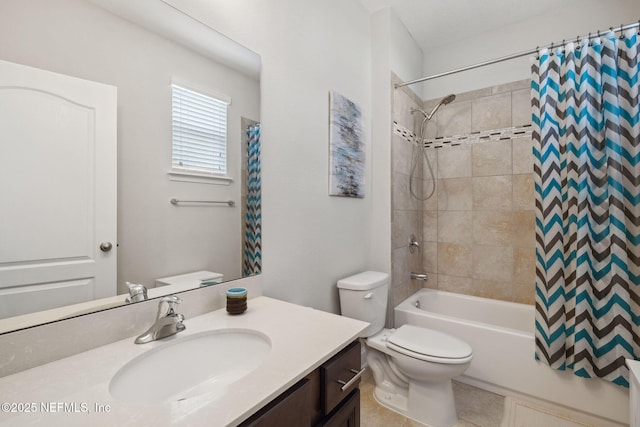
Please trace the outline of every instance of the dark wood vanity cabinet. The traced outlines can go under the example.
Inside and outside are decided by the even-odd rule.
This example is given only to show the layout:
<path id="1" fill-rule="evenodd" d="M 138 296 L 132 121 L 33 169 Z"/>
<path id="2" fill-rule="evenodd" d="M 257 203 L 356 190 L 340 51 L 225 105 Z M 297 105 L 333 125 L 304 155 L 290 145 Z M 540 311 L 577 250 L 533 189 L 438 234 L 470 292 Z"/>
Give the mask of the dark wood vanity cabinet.
<path id="1" fill-rule="evenodd" d="M 300 381 L 272 401 L 239 426 L 244 427 L 281 427 L 290 426 L 295 427 L 302 426 L 307 427 L 311 425 L 311 405 L 312 393 L 311 382 L 306 378 Z"/>
<path id="2" fill-rule="evenodd" d="M 359 341 L 354 341 L 332 358 L 272 401 L 239 426 L 242 427 L 360 427 L 360 392 L 358 387 L 360 382 L 359 376 L 361 361 L 360 345 Z"/>
<path id="3" fill-rule="evenodd" d="M 360 390 L 356 387 L 335 411 L 321 423 L 318 425 L 325 427 L 360 427 Z"/>

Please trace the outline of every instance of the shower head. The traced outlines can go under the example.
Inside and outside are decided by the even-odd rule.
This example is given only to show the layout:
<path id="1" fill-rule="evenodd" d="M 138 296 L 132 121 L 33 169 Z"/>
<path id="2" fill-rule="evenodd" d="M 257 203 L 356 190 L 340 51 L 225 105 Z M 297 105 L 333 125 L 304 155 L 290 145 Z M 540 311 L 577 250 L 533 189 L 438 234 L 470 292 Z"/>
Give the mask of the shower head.
<path id="1" fill-rule="evenodd" d="M 456 96 L 457 95 L 451 94 L 450 94 L 439 101 L 431 111 L 430 113 L 424 115 L 429 121 L 435 113 L 440 107 L 440 106 L 449 104 L 455 100 Z"/>
<path id="2" fill-rule="evenodd" d="M 441 102 L 442 103 L 446 105 L 452 102 L 456 99 L 456 95 L 454 94 L 449 94 L 449 95 L 442 99 Z"/>
<path id="3" fill-rule="evenodd" d="M 456 97 L 456 95 L 452 94 L 450 94 L 439 101 L 431 111 L 430 113 L 426 113 L 425 111 L 421 109 L 413 108 L 411 109 L 411 113 L 420 112 L 424 117 L 425 121 L 430 120 L 435 113 L 441 105 L 446 105 L 454 101 Z"/>
<path id="4" fill-rule="evenodd" d="M 449 104 L 454 101 L 456 97 L 454 94 L 450 94 L 439 101 L 432 110 L 428 113 L 421 109 L 410 109 L 411 113 L 420 112 L 424 117 L 419 128 L 419 132 L 415 132 L 419 142 L 414 143 L 412 151 L 411 169 L 409 181 L 409 190 L 411 195 L 417 199 L 423 201 L 429 199 L 434 193 L 436 188 L 435 183 L 435 179 L 433 169 L 424 149 L 424 131 L 426 123 L 430 120 L 440 106 Z M 413 190 L 413 184 L 417 162 L 417 158 L 415 154 L 421 152 L 426 161 L 433 185 L 429 194 L 424 198 L 416 195 Z"/>

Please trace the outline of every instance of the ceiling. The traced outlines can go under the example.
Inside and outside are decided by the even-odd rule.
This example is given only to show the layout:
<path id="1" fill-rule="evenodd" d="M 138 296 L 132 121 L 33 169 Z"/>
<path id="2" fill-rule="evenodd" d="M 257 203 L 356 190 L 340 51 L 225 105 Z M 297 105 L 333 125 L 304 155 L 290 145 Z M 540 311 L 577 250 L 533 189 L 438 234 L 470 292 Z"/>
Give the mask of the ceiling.
<path id="1" fill-rule="evenodd" d="M 568 5 L 576 2 L 573 0 L 418 0 L 359 0 L 372 13 L 384 8 L 391 7 L 425 53 L 437 45 L 452 43 L 472 37 L 476 34 L 489 31 L 512 24 L 529 19 L 533 16 L 539 15 L 562 4 Z"/>

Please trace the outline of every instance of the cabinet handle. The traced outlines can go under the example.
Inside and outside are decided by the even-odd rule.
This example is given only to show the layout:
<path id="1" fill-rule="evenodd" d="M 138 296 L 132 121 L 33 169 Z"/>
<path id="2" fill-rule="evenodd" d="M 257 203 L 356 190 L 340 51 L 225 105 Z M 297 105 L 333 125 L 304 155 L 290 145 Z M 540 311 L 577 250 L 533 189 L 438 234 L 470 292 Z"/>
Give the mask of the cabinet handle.
<path id="1" fill-rule="evenodd" d="M 348 382 L 346 382 L 342 380 L 337 380 L 338 383 L 342 385 L 341 390 L 342 391 L 346 390 L 348 388 L 359 379 L 364 372 L 366 368 L 362 368 L 361 370 L 351 369 L 350 370 L 351 372 L 355 374 Z"/>

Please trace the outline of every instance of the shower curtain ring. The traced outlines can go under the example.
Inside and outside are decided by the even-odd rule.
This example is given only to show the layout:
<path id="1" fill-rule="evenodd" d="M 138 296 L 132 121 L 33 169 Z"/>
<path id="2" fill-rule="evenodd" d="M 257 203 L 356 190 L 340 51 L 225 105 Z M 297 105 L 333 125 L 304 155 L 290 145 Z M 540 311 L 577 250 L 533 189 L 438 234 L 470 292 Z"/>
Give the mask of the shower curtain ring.
<path id="1" fill-rule="evenodd" d="M 624 28 L 623 24 L 621 24 L 620 29 L 620 34 L 619 39 L 622 40 L 624 39 L 624 31 L 623 26 Z"/>

